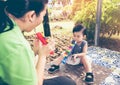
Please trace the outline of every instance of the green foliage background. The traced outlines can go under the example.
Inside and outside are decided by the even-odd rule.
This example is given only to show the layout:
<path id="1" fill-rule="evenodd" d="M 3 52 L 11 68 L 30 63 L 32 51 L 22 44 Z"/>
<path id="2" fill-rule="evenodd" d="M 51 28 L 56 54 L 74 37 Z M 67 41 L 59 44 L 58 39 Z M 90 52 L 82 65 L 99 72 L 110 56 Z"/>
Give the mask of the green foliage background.
<path id="1" fill-rule="evenodd" d="M 107 35 L 109 37 L 111 37 L 113 35 L 118 34 L 119 36 L 120 32 L 120 16 L 119 18 L 120 12 L 120 0 L 103 0 L 102 9 L 101 25 L 101 27 L 100 31 L 101 37 L 105 37 Z M 92 0 L 89 4 L 89 2 L 84 4 L 80 4 L 83 6 L 79 6 L 82 8 L 78 9 L 80 10 L 74 11 L 75 15 L 73 15 L 73 20 L 77 22 L 79 21 L 80 22 L 86 26 L 88 30 L 88 32 L 87 39 L 91 41 L 94 41 L 95 26 L 96 22 L 96 12 L 97 4 L 97 0 Z"/>

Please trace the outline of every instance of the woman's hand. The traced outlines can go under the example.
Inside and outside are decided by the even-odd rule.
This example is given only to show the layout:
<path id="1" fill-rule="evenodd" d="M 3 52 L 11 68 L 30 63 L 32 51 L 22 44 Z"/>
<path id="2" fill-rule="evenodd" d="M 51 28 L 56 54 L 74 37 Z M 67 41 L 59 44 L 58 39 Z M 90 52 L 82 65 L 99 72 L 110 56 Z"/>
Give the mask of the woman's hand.
<path id="1" fill-rule="evenodd" d="M 40 45 L 39 48 L 38 55 L 41 56 L 46 56 L 44 57 L 48 56 L 51 50 L 49 45 L 48 44 L 46 45 Z"/>
<path id="2" fill-rule="evenodd" d="M 38 54 L 39 48 L 39 43 L 40 43 L 38 39 L 36 38 L 33 42 L 33 50 L 36 56 Z"/>
<path id="3" fill-rule="evenodd" d="M 55 48 L 55 44 L 54 39 L 50 38 L 49 40 L 48 38 L 48 44 L 46 45 L 41 45 L 43 44 L 39 41 L 41 40 L 36 39 L 34 40 L 33 45 L 33 49 L 36 55 L 37 54 L 41 56 L 48 56 L 52 50 L 53 52 Z"/>
<path id="4" fill-rule="evenodd" d="M 55 50 L 55 40 L 53 38 L 49 38 L 48 41 L 48 45 L 52 52 L 53 51 Z"/>

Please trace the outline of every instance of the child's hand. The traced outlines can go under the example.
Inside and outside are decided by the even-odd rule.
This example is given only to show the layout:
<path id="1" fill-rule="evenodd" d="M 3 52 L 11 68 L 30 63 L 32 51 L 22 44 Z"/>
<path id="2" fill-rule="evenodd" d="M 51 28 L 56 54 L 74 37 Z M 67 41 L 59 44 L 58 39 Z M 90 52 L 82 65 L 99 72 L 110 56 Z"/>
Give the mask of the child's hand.
<path id="1" fill-rule="evenodd" d="M 75 59 L 79 56 L 76 54 L 74 54 L 73 56 L 72 54 L 74 62 L 77 60 Z"/>

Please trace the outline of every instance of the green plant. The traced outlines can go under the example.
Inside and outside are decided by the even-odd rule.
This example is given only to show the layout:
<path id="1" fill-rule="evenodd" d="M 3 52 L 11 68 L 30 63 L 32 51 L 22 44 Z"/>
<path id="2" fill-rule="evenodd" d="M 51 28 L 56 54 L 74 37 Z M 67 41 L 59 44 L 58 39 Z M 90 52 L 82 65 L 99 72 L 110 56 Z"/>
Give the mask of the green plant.
<path id="1" fill-rule="evenodd" d="M 95 31 L 94 33 L 95 26 L 95 22 L 96 18 L 95 20 L 96 16 L 95 18 L 96 13 L 95 15 L 96 11 L 95 13 L 96 2 L 91 2 L 93 3 L 86 3 L 86 5 L 82 6 L 82 9 L 76 12 L 76 14 L 74 18 L 73 19 L 73 20 L 81 22 L 82 24 L 86 26 L 87 30 L 87 39 L 93 42 L 94 40 L 94 35 Z"/>
<path id="2" fill-rule="evenodd" d="M 120 1 L 118 0 L 104 0 L 102 6 L 102 13 L 101 22 L 101 26 L 100 33 L 103 38 L 107 33 L 109 37 L 110 37 L 115 34 L 120 34 L 120 17 L 118 17 L 120 14 Z M 96 12 L 97 0 L 93 0 L 93 2 L 84 4 L 83 5 L 81 9 L 79 11 L 75 12 L 75 16 L 74 16 L 73 20 L 77 21 L 82 22 L 82 24 L 86 26 L 88 31 L 87 30 L 88 34 L 87 37 L 88 41 L 92 41 L 93 43 L 94 39 L 95 28 L 96 22 Z"/>
<path id="3" fill-rule="evenodd" d="M 102 11 L 103 9 L 102 14 L 101 26 L 102 30 L 101 28 L 101 34 L 103 38 L 107 33 L 109 38 L 110 37 L 113 35 L 118 34 L 119 36 L 120 32 L 120 17 L 118 17 L 120 14 L 120 5 L 119 5 L 116 3 L 112 3 L 109 1 L 107 1 L 103 3 L 103 6 Z"/>

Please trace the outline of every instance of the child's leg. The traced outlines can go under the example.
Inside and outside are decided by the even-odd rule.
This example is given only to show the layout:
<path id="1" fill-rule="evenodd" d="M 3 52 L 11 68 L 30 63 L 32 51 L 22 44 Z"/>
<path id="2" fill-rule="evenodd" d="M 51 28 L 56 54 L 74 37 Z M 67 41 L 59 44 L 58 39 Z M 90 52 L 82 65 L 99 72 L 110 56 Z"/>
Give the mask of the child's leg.
<path id="1" fill-rule="evenodd" d="M 53 63 L 49 69 L 48 68 L 48 73 L 53 73 L 57 71 L 58 71 L 60 66 L 59 66 L 63 58 L 61 55 L 60 57 L 56 58 L 53 62 Z"/>
<path id="2" fill-rule="evenodd" d="M 84 65 L 86 72 L 85 80 L 84 81 L 89 84 L 94 82 L 94 76 L 92 72 L 91 62 L 90 62 L 86 56 L 80 56 L 81 60 L 81 63 Z"/>
<path id="3" fill-rule="evenodd" d="M 53 64 L 58 65 L 60 65 L 62 60 L 63 60 L 64 57 L 62 56 L 60 56 L 53 61 Z"/>
<path id="4" fill-rule="evenodd" d="M 85 67 L 85 71 L 88 72 L 92 72 L 91 62 L 90 62 L 86 56 L 80 56 L 81 62 L 84 66 Z"/>

